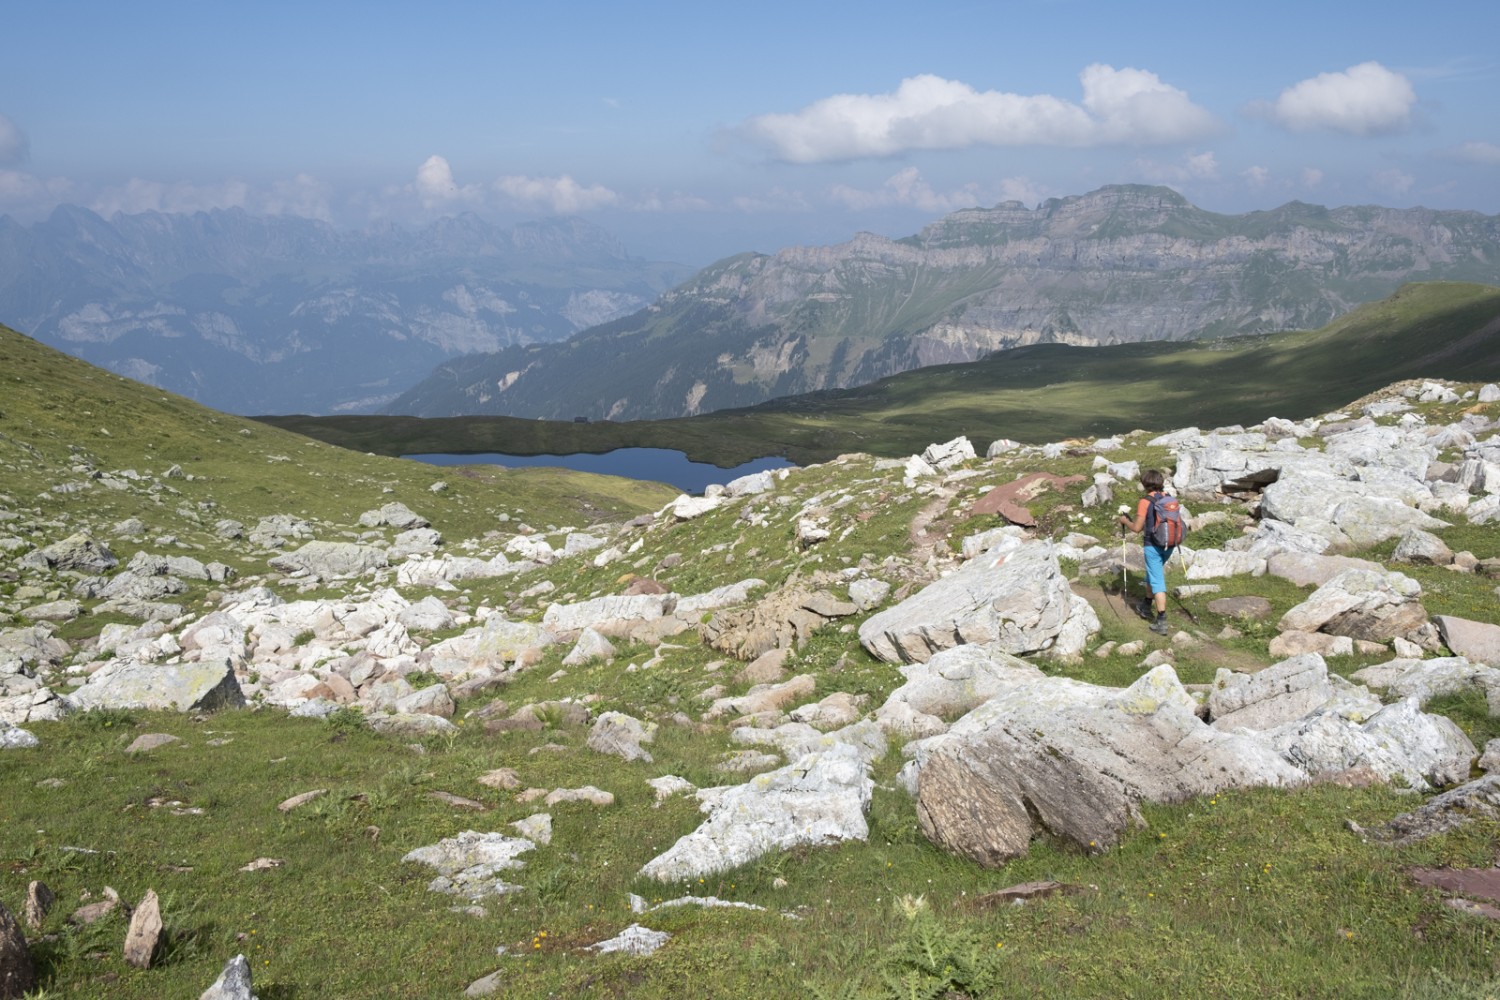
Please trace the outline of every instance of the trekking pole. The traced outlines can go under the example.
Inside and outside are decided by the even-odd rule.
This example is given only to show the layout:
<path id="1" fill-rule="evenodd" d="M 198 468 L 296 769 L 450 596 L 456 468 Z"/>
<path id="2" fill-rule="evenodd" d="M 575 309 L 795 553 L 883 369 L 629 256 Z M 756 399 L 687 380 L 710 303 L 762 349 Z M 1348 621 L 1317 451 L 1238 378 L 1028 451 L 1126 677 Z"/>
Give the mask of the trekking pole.
<path id="1" fill-rule="evenodd" d="M 1127 551 L 1127 541 L 1124 526 L 1121 524 L 1121 560 L 1122 582 L 1121 596 L 1123 600 L 1128 600 L 1128 574 Z M 1119 508 L 1119 513 L 1122 517 L 1127 514 L 1129 510 L 1128 506 L 1122 504 Z"/>

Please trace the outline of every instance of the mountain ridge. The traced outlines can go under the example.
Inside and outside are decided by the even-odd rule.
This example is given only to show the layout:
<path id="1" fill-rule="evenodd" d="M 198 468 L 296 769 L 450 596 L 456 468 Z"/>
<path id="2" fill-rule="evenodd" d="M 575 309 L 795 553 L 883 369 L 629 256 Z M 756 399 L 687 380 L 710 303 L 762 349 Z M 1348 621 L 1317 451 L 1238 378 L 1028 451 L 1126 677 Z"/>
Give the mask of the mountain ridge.
<path id="1" fill-rule="evenodd" d="M 1095 345 L 1316 327 L 1413 279 L 1500 282 L 1500 217 L 1419 209 L 1323 208 L 1293 203 L 1268 212 L 1226 217 L 1198 209 L 1170 188 L 1115 186 L 1026 208 L 1018 202 L 954 213 L 899 241 L 865 232 L 835 246 L 786 248 L 774 254 L 741 254 L 716 262 L 642 310 L 553 345 L 511 347 L 489 355 L 453 359 L 389 406 L 387 412 L 420 415 L 493 414 L 556 419 L 658 419 L 751 405 L 779 396 L 852 386 L 927 365 L 975 360 L 994 351 L 1041 343 Z"/>

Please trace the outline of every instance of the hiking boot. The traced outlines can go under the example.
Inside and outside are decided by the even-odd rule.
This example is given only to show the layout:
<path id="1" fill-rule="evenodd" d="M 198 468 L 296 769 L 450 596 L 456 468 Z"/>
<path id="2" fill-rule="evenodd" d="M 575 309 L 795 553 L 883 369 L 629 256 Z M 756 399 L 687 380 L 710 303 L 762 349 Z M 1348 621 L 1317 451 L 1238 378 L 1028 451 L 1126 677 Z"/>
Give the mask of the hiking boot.
<path id="1" fill-rule="evenodd" d="M 1149 599 L 1138 602 L 1131 602 L 1131 606 L 1139 618 L 1148 621 L 1153 621 L 1155 612 L 1151 601 Z"/>
<path id="2" fill-rule="evenodd" d="M 1159 635 L 1166 635 L 1169 630 L 1168 624 L 1164 615 L 1156 619 L 1149 627 L 1150 631 Z"/>

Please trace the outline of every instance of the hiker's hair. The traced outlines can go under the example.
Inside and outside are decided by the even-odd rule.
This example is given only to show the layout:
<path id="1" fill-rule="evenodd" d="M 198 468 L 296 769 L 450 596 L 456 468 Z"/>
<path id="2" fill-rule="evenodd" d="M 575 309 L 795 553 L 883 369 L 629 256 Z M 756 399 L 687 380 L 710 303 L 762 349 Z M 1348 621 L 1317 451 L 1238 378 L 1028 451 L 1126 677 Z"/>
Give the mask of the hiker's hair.
<path id="1" fill-rule="evenodd" d="M 1148 469 L 1140 474 L 1140 485 L 1148 492 L 1153 492 L 1163 490 L 1165 483 L 1164 473 L 1156 469 Z"/>

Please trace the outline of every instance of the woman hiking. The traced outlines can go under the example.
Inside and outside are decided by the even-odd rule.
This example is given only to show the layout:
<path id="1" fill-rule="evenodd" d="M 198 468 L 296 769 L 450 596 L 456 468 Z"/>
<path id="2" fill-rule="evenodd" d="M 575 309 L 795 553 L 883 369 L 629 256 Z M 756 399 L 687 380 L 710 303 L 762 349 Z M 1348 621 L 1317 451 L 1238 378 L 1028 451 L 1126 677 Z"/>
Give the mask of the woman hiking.
<path id="1" fill-rule="evenodd" d="M 1120 529 L 1141 533 L 1148 586 L 1152 596 L 1151 606 L 1155 616 L 1149 630 L 1160 635 L 1167 635 L 1165 565 L 1185 533 L 1184 512 L 1176 498 L 1164 493 L 1165 477 L 1161 470 L 1147 469 L 1140 475 L 1140 483 L 1145 495 L 1138 502 L 1133 520 L 1124 514 L 1118 518 Z"/>

